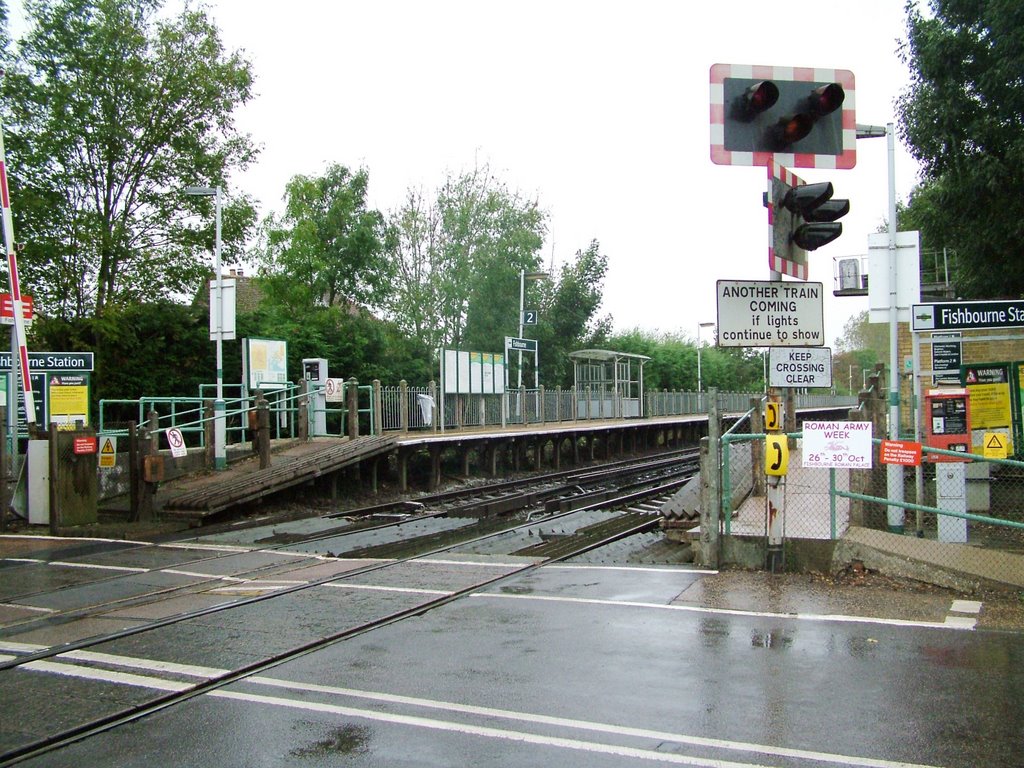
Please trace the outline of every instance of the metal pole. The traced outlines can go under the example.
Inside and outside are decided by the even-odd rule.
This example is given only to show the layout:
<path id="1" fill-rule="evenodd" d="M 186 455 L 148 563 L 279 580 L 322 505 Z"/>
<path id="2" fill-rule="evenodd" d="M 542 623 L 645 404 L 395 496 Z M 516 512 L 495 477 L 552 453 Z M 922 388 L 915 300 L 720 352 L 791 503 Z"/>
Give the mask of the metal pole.
<path id="1" fill-rule="evenodd" d="M 223 389 L 223 286 L 221 260 L 222 239 L 221 235 L 222 215 L 222 191 L 219 185 L 215 189 L 215 241 L 214 258 L 215 280 L 216 289 L 214 302 L 215 314 L 216 373 L 216 396 L 214 406 L 214 457 L 215 469 L 222 470 L 227 468 L 226 451 L 226 408 Z"/>
<path id="2" fill-rule="evenodd" d="M 523 319 L 525 292 L 525 269 L 520 269 L 520 290 L 519 313 L 518 338 L 522 339 L 524 331 Z M 518 379 L 517 384 L 521 389 L 522 385 L 522 367 L 523 353 L 521 348 L 518 353 Z"/>
<path id="3" fill-rule="evenodd" d="M 697 387 L 698 395 L 702 390 L 701 359 L 701 330 L 702 324 L 698 323 L 697 344 Z"/>
<path id="4" fill-rule="evenodd" d="M 898 303 L 897 284 L 898 278 L 896 205 L 894 124 L 890 122 L 886 126 L 888 165 L 889 209 L 888 245 L 889 267 L 889 349 L 890 353 L 889 412 L 888 435 L 890 439 L 899 439 L 899 410 L 900 387 L 898 349 Z M 900 502 L 904 501 L 903 478 L 903 465 L 889 464 L 887 468 L 887 496 L 890 501 Z M 904 529 L 904 512 L 902 506 L 892 504 L 887 507 L 887 522 L 890 532 L 902 533 Z"/>

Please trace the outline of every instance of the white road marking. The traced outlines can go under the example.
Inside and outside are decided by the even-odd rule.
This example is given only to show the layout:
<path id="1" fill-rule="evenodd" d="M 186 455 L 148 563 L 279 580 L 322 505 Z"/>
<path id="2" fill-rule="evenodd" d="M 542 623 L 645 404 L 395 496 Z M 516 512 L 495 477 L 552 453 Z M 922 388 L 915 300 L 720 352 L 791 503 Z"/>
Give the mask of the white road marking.
<path id="1" fill-rule="evenodd" d="M 57 611 L 55 609 L 40 607 L 16 604 L 14 603 L 0 603 L 0 607 L 47 613 L 52 613 Z"/>
<path id="2" fill-rule="evenodd" d="M 107 570 L 132 573 L 147 573 L 152 571 L 152 569 L 140 567 L 134 567 L 94 564 L 95 563 L 80 563 L 64 561 L 49 561 L 50 565 L 84 569 L 90 569 Z"/>
<path id="3" fill-rule="evenodd" d="M 984 604 L 980 601 L 964 600 L 957 599 L 952 601 L 950 611 L 960 613 L 968 613 L 979 614 Z"/>
<path id="4" fill-rule="evenodd" d="M 152 546 L 152 542 L 137 541 L 133 540 L 89 537 L 57 537 L 46 535 L 18 534 L 1 534 L 0 539 L 4 539 L 19 540 L 24 539 L 37 540 L 60 543 L 63 542 L 96 542 L 126 544 L 145 545 Z"/>
<path id="5" fill-rule="evenodd" d="M 407 593 L 444 596 L 455 594 L 451 591 L 425 589 L 417 588 L 404 588 L 388 586 L 369 585 L 345 583 L 335 583 L 331 582 L 320 586 L 342 589 L 364 590 Z"/>
<path id="6" fill-rule="evenodd" d="M 578 598 L 536 595 L 525 595 L 480 592 L 469 595 L 478 598 L 526 600 L 624 607 L 634 607 L 708 614 L 811 621 L 861 623 L 924 628 L 951 629 L 973 629 L 973 625 L 967 626 L 948 622 L 930 622 L 836 614 L 784 613 L 715 608 L 696 606 L 609 600 L 590 598 Z"/>
<path id="7" fill-rule="evenodd" d="M 233 545 L 210 544 L 206 544 L 195 542 L 168 542 L 157 545 L 163 548 L 208 551 L 234 553 L 247 553 L 253 550 L 251 548 Z"/>
<path id="8" fill-rule="evenodd" d="M 545 570 L 553 569 L 578 570 L 628 571 L 646 573 L 672 573 L 706 575 L 717 575 L 719 571 L 699 568 L 685 567 L 670 568 L 656 567 L 621 566 L 588 565 L 584 564 L 567 564 L 558 563 L 544 566 Z"/>
<path id="9" fill-rule="evenodd" d="M 919 764 L 703 737 L 588 721 L 361 690 L 296 682 L 259 676 L 247 679 L 249 683 L 301 692 L 316 693 L 513 721 L 738 752 L 745 752 L 867 768 L 933 768 Z M 207 695 L 282 707 L 334 713 L 342 715 L 488 737 L 673 763 L 721 768 L 751 768 L 760 764 L 731 762 L 554 737 L 545 737 L 521 731 L 468 725 L 460 723 L 276 697 L 217 690 Z M 28 669 L 84 679 L 169 691 L 183 691 L 193 688 L 192 684 L 59 662 L 37 661 L 25 665 Z M 207 679 L 226 674 L 229 670 L 126 657 L 87 651 L 70 651 L 57 658 L 106 664 L 154 672 L 172 673 Z M 0 649 L 41 650 L 42 646 L 3 642 Z"/>
<path id="10" fill-rule="evenodd" d="M 211 696 L 308 711 L 314 711 L 395 724 L 413 726 L 474 736 L 609 755 L 708 768 L 770 768 L 764 764 L 718 760 L 664 752 L 564 738 L 538 735 L 527 732 L 483 726 L 477 726 L 414 716 L 391 714 L 321 703 L 299 701 L 295 700 L 218 690 L 210 694 Z"/>

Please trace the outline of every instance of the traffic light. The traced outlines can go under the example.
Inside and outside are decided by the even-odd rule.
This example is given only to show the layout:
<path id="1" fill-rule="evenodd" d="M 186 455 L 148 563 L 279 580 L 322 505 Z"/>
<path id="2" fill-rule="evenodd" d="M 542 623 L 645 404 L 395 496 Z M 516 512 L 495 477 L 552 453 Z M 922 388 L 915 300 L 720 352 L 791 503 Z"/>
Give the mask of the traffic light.
<path id="1" fill-rule="evenodd" d="M 765 202 L 769 209 L 769 267 L 774 271 L 807 280 L 807 267 L 806 252 L 815 250 L 837 239 L 842 233 L 842 224 L 837 220 L 850 211 L 849 199 L 833 199 L 833 187 L 831 182 L 808 184 L 778 163 L 772 162 L 768 168 L 769 187 Z"/>
<path id="2" fill-rule="evenodd" d="M 852 168 L 855 164 L 856 125 L 854 107 L 855 95 L 853 74 L 847 70 L 821 70 L 802 68 L 716 64 L 711 69 L 711 159 L 719 164 L 767 165 L 773 157 L 782 164 L 797 167 Z"/>

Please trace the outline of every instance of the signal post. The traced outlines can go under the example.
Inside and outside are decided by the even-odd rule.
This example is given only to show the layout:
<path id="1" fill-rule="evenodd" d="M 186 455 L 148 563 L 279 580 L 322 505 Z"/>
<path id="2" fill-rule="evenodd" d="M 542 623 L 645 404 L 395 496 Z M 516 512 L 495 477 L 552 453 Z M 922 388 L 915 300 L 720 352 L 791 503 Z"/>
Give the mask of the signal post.
<path id="1" fill-rule="evenodd" d="M 790 168 L 850 169 L 856 165 L 855 81 L 852 71 L 764 65 L 714 64 L 710 71 L 711 160 L 716 164 L 766 166 L 768 183 L 763 203 L 768 210 L 768 247 L 769 283 L 717 281 L 719 344 L 725 346 L 802 348 L 786 350 L 789 363 L 774 362 L 765 414 L 765 444 L 767 567 L 773 571 L 782 566 L 784 527 L 784 479 L 788 466 L 788 445 L 785 426 L 796 432 L 792 394 L 796 386 L 814 386 L 817 349 L 824 346 L 822 283 L 784 283 L 784 276 L 801 282 L 809 279 L 807 254 L 836 240 L 842 233 L 841 219 L 851 208 L 848 199 L 835 199 L 832 182 L 805 183 Z M 831 385 L 831 350 L 826 350 L 827 385 Z M 777 379 L 775 374 L 788 363 L 790 378 Z M 780 399 L 780 384 L 788 407 L 783 409 Z"/>

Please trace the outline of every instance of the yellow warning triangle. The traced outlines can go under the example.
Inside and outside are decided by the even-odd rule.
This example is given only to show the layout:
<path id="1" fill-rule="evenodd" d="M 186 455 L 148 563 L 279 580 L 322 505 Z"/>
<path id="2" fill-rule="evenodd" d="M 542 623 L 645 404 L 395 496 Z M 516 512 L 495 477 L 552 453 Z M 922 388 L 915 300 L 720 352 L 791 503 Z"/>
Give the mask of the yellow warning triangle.
<path id="1" fill-rule="evenodd" d="M 112 441 L 108 438 L 106 438 L 102 446 L 101 451 L 102 454 L 113 454 L 114 452 Z"/>
<path id="2" fill-rule="evenodd" d="M 990 438 L 988 443 L 986 447 L 993 448 L 1002 448 L 1003 446 L 1002 440 L 1000 435 L 993 433 Z"/>

